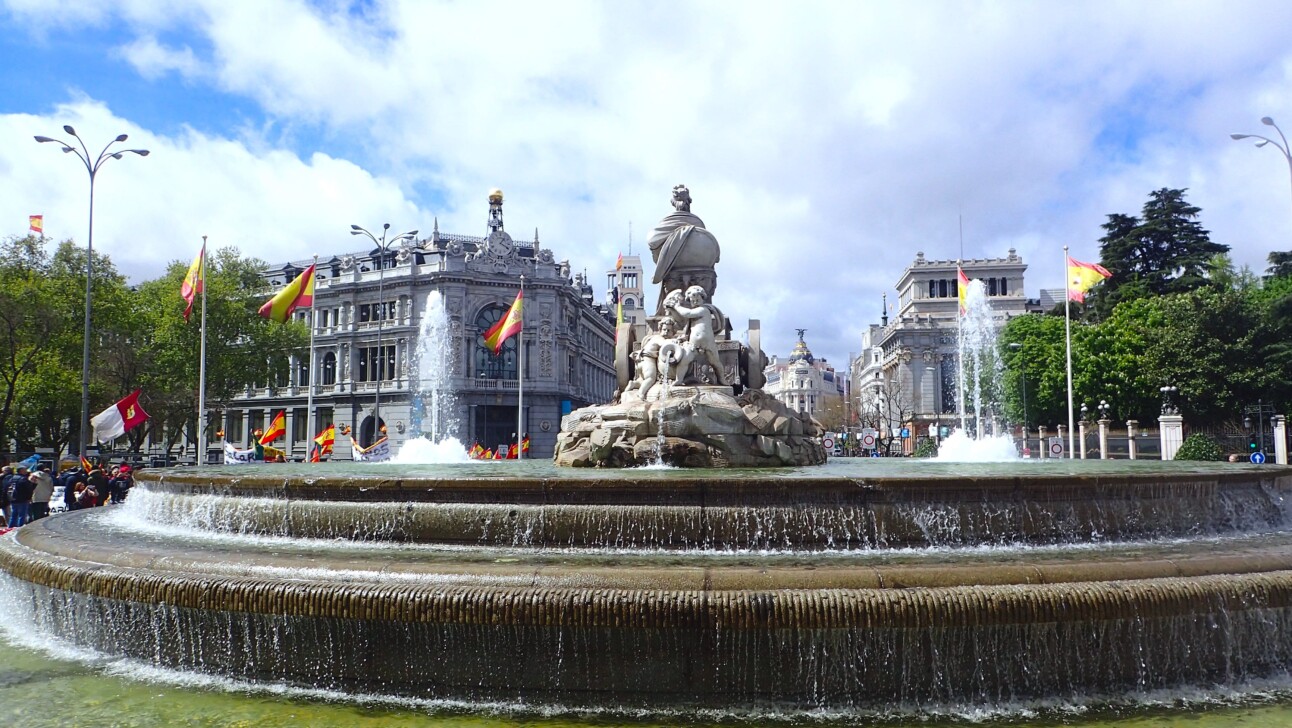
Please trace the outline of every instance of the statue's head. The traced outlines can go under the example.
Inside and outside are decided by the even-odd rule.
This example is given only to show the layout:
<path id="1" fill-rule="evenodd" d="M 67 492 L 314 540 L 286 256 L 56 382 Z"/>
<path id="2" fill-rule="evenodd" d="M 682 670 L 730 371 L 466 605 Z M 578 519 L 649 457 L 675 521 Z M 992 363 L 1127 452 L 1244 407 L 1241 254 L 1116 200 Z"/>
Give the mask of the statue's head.
<path id="1" fill-rule="evenodd" d="M 671 308 L 681 303 L 683 298 L 683 291 L 680 289 L 675 289 L 667 294 L 663 301 L 664 308 Z"/>
<path id="2" fill-rule="evenodd" d="M 670 318 L 663 318 L 658 322 L 657 327 L 659 333 L 664 336 L 670 338 L 676 333 L 676 323 Z"/>
<path id="3" fill-rule="evenodd" d="M 707 301 L 707 294 L 704 288 L 698 285 L 693 285 L 686 289 L 685 296 L 686 300 L 693 305 Z"/>
<path id="4" fill-rule="evenodd" d="M 684 184 L 679 184 L 674 187 L 672 191 L 672 203 L 676 211 L 689 212 L 692 200 L 688 189 Z"/>

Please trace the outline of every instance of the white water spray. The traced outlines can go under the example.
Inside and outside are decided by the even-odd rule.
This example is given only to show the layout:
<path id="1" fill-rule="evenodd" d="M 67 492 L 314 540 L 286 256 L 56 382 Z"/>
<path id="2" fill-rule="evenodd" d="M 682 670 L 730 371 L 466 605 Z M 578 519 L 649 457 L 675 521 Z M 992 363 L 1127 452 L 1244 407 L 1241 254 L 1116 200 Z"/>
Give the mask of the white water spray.
<path id="1" fill-rule="evenodd" d="M 427 297 L 419 331 L 414 360 L 417 376 L 412 419 L 414 432 L 434 443 L 458 437 L 457 399 L 453 391 L 453 345 L 445 302 L 439 291 L 431 291 Z M 411 442 L 404 444 L 407 450 Z"/>
<path id="2" fill-rule="evenodd" d="M 1000 432 L 998 416 L 1003 367 L 997 342 L 997 329 L 984 281 L 975 279 L 970 283 L 965 302 L 966 311 L 960 323 L 961 353 L 963 364 L 962 396 L 965 403 L 966 417 L 964 429 L 958 429 L 939 444 L 937 460 L 960 462 L 997 462 L 1017 460 L 1018 456 L 1012 436 L 1007 432 Z"/>

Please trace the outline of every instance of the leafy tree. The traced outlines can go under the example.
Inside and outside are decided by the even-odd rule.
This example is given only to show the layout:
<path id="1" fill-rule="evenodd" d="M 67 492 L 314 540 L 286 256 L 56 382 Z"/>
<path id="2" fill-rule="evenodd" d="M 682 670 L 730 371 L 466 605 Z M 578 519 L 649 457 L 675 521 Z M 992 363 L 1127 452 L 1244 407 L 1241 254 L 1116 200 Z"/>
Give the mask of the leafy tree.
<path id="1" fill-rule="evenodd" d="M 1048 316 L 1023 316 L 1010 319 L 999 338 L 1002 349 L 1001 357 L 1005 367 L 1002 382 L 1004 407 L 1007 419 L 1014 423 L 1024 423 L 1024 401 L 1026 401 L 1026 425 L 1030 427 L 1040 424 L 1052 424 L 1066 421 L 1066 384 L 1064 319 Z M 1019 344 L 1019 348 L 1010 348 L 1013 343 Z"/>
<path id="2" fill-rule="evenodd" d="M 1106 234 L 1100 239 L 1101 263 L 1113 276 L 1092 292 L 1093 311 L 1100 320 L 1109 316 L 1118 303 L 1140 297 L 1190 291 L 1206 284 L 1209 263 L 1216 254 L 1228 252 L 1228 246 L 1211 241 L 1208 233 L 1197 220 L 1201 209 L 1184 201 L 1185 189 L 1162 188 L 1151 193 L 1138 218 L 1122 214 L 1111 214 L 1102 227 Z"/>
<path id="3" fill-rule="evenodd" d="M 1280 252 L 1270 252 L 1267 258 L 1269 265 L 1266 271 L 1266 278 L 1271 279 L 1283 277 L 1292 277 L 1292 251 Z"/>

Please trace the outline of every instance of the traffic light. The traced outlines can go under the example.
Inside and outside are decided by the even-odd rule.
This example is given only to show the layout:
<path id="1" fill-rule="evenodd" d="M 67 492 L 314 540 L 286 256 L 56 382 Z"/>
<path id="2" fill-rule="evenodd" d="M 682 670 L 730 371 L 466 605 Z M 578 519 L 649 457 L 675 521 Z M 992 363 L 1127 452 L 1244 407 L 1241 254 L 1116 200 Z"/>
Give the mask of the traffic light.
<path id="1" fill-rule="evenodd" d="M 1251 434 L 1249 437 L 1249 452 L 1257 452 L 1259 449 L 1259 440 L 1257 434 Z"/>

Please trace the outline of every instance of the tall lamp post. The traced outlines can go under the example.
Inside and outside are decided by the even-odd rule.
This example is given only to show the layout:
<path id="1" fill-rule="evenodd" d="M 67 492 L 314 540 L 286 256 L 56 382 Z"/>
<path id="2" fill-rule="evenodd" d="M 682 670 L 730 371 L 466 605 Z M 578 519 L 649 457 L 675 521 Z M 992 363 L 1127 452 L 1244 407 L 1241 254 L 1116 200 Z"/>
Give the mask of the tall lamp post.
<path id="1" fill-rule="evenodd" d="M 387 234 L 391 223 L 384 223 L 380 239 L 359 225 L 351 225 L 351 234 L 367 236 L 378 248 L 380 257 L 378 299 L 380 310 L 378 321 L 376 350 L 378 366 L 376 368 L 376 387 L 374 399 L 374 440 L 381 439 L 375 435 L 380 431 L 381 423 L 380 410 L 381 380 L 385 373 L 386 358 L 382 349 L 382 333 L 385 319 L 389 309 L 384 299 L 384 272 L 386 265 L 386 258 L 390 248 L 399 243 L 405 244 L 416 239 L 417 230 L 405 232 L 387 240 Z"/>
<path id="2" fill-rule="evenodd" d="M 1290 180 L 1292 180 L 1292 150 L 1284 134 L 1271 117 L 1261 117 L 1261 123 L 1274 128 L 1279 137 L 1279 141 L 1260 135 L 1246 134 L 1230 134 L 1232 140 L 1257 139 L 1255 147 L 1261 147 L 1271 144 L 1277 148 L 1284 157 L 1289 167 Z"/>
<path id="3" fill-rule="evenodd" d="M 129 136 L 121 134 L 106 145 L 93 161 L 87 146 L 71 125 L 64 125 L 63 130 L 78 142 L 79 149 L 64 141 L 46 136 L 34 136 L 36 142 L 61 144 L 63 153 L 74 153 L 84 165 L 89 176 L 89 218 L 87 240 L 86 283 L 83 346 L 81 414 L 78 437 L 78 455 L 85 456 L 89 425 L 89 376 L 93 259 L 92 255 L 94 211 L 94 183 L 99 169 L 109 159 L 121 159 L 127 152 L 142 156 L 148 156 L 150 152 L 145 149 L 127 149 L 109 152 L 113 144 L 125 142 Z"/>

